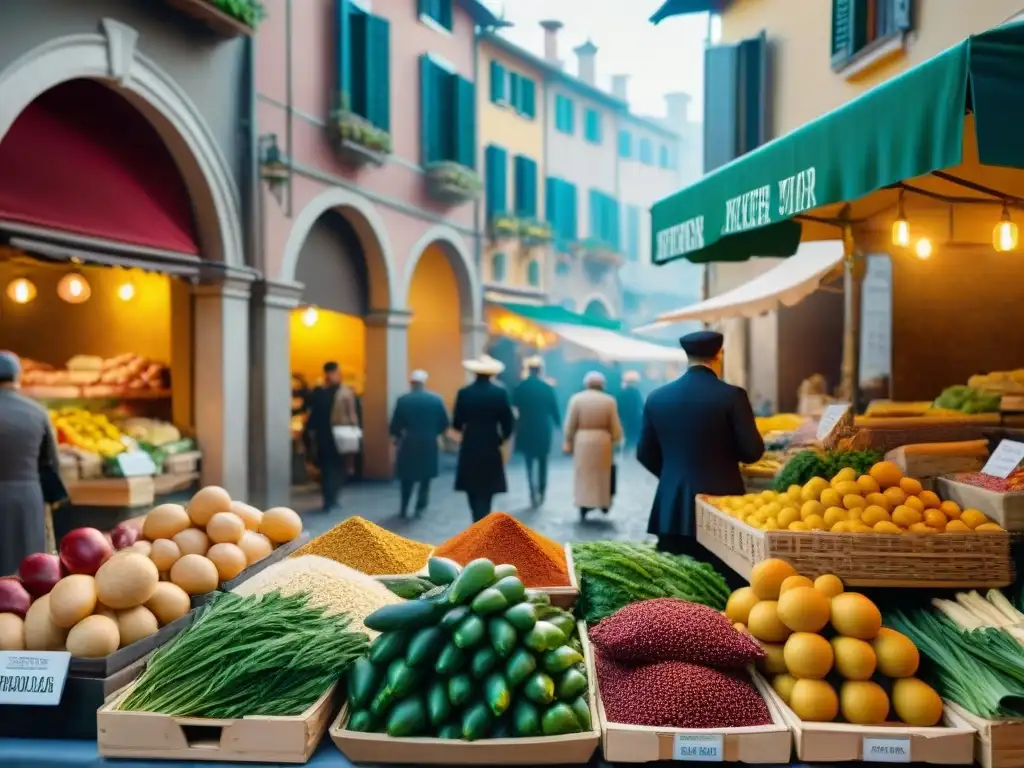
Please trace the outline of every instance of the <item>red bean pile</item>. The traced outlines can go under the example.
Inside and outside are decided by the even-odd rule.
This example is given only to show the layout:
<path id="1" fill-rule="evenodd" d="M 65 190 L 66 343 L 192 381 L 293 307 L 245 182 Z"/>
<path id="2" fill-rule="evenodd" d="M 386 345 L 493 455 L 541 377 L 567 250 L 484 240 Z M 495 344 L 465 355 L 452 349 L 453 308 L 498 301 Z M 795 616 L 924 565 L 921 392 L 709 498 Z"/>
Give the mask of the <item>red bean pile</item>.
<path id="1" fill-rule="evenodd" d="M 610 660 L 634 664 L 642 664 L 661 661 L 677 661 L 723 669 L 739 669 L 764 657 L 766 653 L 752 638 L 736 630 L 728 619 L 710 607 L 676 598 L 660 598 L 629 604 L 600 622 L 589 634 L 590 640 Z"/>
<path id="2" fill-rule="evenodd" d="M 628 666 L 606 659 L 600 651 L 595 650 L 594 654 L 603 707 L 609 722 L 658 727 L 690 728 L 694 729 L 759 726 L 772 723 L 767 705 L 742 671 L 726 672 L 680 661 L 666 661 L 638 666 Z"/>
<path id="3" fill-rule="evenodd" d="M 1016 469 L 1005 479 L 992 476 L 980 472 L 962 473 L 955 476 L 956 481 L 1002 493 L 1024 492 L 1024 465 Z"/>

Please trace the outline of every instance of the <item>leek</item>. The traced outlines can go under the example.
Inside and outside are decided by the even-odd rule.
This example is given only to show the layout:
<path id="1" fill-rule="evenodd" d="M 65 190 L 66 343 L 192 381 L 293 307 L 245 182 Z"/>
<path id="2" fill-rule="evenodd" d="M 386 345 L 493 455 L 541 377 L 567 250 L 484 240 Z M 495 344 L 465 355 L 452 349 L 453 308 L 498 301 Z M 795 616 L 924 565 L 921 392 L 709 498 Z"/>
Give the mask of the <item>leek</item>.
<path id="1" fill-rule="evenodd" d="M 990 589 L 986 595 L 987 599 L 992 605 L 1009 619 L 1011 624 L 1015 625 L 1024 622 L 1024 614 L 1017 610 L 1001 591 L 994 589 Z"/>

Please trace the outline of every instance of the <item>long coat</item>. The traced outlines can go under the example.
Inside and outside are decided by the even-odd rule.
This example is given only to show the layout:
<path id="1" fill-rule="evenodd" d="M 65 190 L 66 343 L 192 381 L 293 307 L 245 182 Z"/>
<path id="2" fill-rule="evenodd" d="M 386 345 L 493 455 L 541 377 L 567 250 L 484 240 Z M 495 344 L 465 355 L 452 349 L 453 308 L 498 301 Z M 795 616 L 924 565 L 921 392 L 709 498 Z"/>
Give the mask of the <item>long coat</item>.
<path id="1" fill-rule="evenodd" d="M 550 452 L 553 429 L 560 425 L 561 419 L 555 389 L 536 374 L 532 374 L 516 387 L 513 397 L 513 405 L 518 410 L 515 439 L 516 451 L 530 457 L 547 456 Z"/>
<path id="2" fill-rule="evenodd" d="M 397 441 L 396 474 L 400 480 L 417 482 L 434 478 L 438 475 L 439 448 L 438 441 L 449 425 L 448 415 L 443 401 L 437 394 L 423 390 L 408 392 L 398 398 L 390 423 L 389 432 Z"/>
<path id="3" fill-rule="evenodd" d="M 739 463 L 752 463 L 762 456 L 764 448 L 746 391 L 721 381 L 713 371 L 703 366 L 694 366 L 680 378 L 655 390 L 648 398 L 644 410 L 642 431 L 637 450 L 638 461 L 660 479 L 649 519 L 648 533 L 695 536 L 695 498 L 697 494 L 727 495 L 744 493 L 744 484 L 739 467 Z"/>
<path id="4" fill-rule="evenodd" d="M 572 451 L 574 463 L 574 503 L 576 507 L 608 509 L 611 505 L 611 480 L 614 446 L 622 440 L 622 428 L 615 399 L 610 395 L 596 389 L 587 389 L 572 396 L 568 404 L 565 428 L 565 446 Z"/>
<path id="5" fill-rule="evenodd" d="M 617 398 L 620 417 L 623 427 L 627 444 L 634 445 L 638 441 L 641 431 L 644 400 L 643 395 L 635 385 L 627 384 L 620 391 Z"/>
<path id="6" fill-rule="evenodd" d="M 459 450 L 455 484 L 455 490 L 476 494 L 491 494 L 504 493 L 507 489 L 504 463 L 501 450 L 503 444 L 513 435 L 514 419 L 507 390 L 486 379 L 479 379 L 458 391 L 454 408 L 451 426 L 463 434 Z"/>
<path id="7" fill-rule="evenodd" d="M 0 388 L 0 576 L 14 574 L 22 558 L 31 553 L 46 551 L 45 503 L 40 476 L 60 470 L 56 445 L 46 411 L 35 402 L 11 390 Z"/>

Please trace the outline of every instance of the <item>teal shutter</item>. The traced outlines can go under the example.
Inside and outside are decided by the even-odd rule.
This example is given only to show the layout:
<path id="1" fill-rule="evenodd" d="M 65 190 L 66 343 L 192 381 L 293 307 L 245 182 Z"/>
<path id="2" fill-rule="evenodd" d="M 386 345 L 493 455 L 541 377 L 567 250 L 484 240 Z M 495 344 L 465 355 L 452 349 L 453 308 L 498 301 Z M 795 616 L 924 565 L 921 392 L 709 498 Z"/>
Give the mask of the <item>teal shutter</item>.
<path id="1" fill-rule="evenodd" d="M 632 261 L 637 261 L 639 257 L 639 209 L 635 206 L 627 206 L 626 213 L 626 238 L 625 249 L 627 257 Z"/>
<path id="2" fill-rule="evenodd" d="M 703 170 L 706 174 L 738 157 L 738 104 L 737 93 L 739 88 L 738 47 L 734 45 L 709 46 L 705 51 L 705 77 L 704 146 Z"/>
<path id="3" fill-rule="evenodd" d="M 527 273 L 527 282 L 532 287 L 540 287 L 541 282 L 540 267 L 539 262 L 535 259 L 529 263 Z"/>
<path id="4" fill-rule="evenodd" d="M 550 225 L 553 232 L 557 235 L 561 234 L 560 226 L 561 222 L 559 215 L 558 202 L 559 186 L 558 179 L 548 177 L 545 182 L 545 214 L 546 220 Z"/>
<path id="5" fill-rule="evenodd" d="M 509 71 L 509 95 L 508 99 L 509 103 L 517 112 L 520 111 L 520 106 L 522 78 L 518 73 Z"/>
<path id="6" fill-rule="evenodd" d="M 367 21 L 368 15 L 361 10 L 353 7 L 350 12 L 349 26 L 350 30 L 350 49 L 348 53 L 348 63 L 350 86 L 350 111 L 365 118 L 368 106 L 367 78 L 368 66 L 367 30 L 368 26 Z"/>
<path id="7" fill-rule="evenodd" d="M 377 16 L 362 14 L 365 18 L 366 68 L 365 78 L 366 86 L 366 111 L 364 115 L 374 126 L 390 132 L 390 28 L 387 20 Z"/>
<path id="8" fill-rule="evenodd" d="M 616 199 L 606 196 L 606 226 L 608 227 L 607 238 L 608 242 L 616 251 L 620 251 L 622 246 L 621 239 L 621 216 L 619 203 Z"/>
<path id="9" fill-rule="evenodd" d="M 491 60 L 490 65 L 490 99 L 492 103 L 499 104 L 504 104 L 507 98 L 506 91 L 506 70 L 497 60 Z"/>
<path id="10" fill-rule="evenodd" d="M 438 75 L 440 70 L 427 55 L 423 54 L 420 58 L 421 100 L 421 161 L 424 166 L 442 159 L 440 110 L 438 108 L 440 102 L 439 83 Z"/>
<path id="11" fill-rule="evenodd" d="M 534 219 L 537 215 L 537 163 L 528 157 L 519 155 L 515 157 L 515 212 L 517 216 Z"/>
<path id="12" fill-rule="evenodd" d="M 576 186 L 566 182 L 564 195 L 567 220 L 567 238 L 573 241 L 577 240 L 579 236 L 578 231 L 578 198 Z"/>
<path id="13" fill-rule="evenodd" d="M 427 16 L 433 19 L 434 11 L 434 4 L 433 0 L 418 0 L 418 14 Z"/>
<path id="14" fill-rule="evenodd" d="M 508 208 L 507 203 L 507 151 L 503 148 L 492 144 L 485 149 L 485 172 L 486 206 L 488 220 L 507 212 Z"/>
<path id="15" fill-rule="evenodd" d="M 749 152 L 765 143 L 769 139 L 767 122 L 768 102 L 768 80 L 767 41 L 766 33 L 762 32 L 759 36 L 741 41 L 738 47 L 738 70 L 742 86 L 737 95 L 740 101 L 738 125 L 737 150 L 740 155 Z"/>
<path id="16" fill-rule="evenodd" d="M 502 252 L 496 252 L 492 258 L 492 277 L 493 281 L 499 283 L 504 282 L 506 275 L 506 255 Z"/>
<path id="17" fill-rule="evenodd" d="M 600 144 L 602 139 L 601 114 L 596 110 L 588 108 L 585 112 L 585 120 L 584 129 L 586 141 L 596 144 Z"/>
<path id="18" fill-rule="evenodd" d="M 567 132 L 571 135 L 575 133 L 575 109 L 573 99 L 566 98 L 566 118 Z"/>
<path id="19" fill-rule="evenodd" d="M 868 0 L 832 0 L 831 33 L 831 64 L 834 69 L 842 66 L 849 58 L 866 44 L 866 39 L 868 12 Z"/>
<path id="20" fill-rule="evenodd" d="M 450 76 L 454 83 L 454 113 L 451 127 L 454 131 L 455 141 L 453 156 L 449 158 L 469 169 L 474 169 L 476 165 L 476 120 L 475 87 L 474 83 L 460 77 Z"/>
<path id="21" fill-rule="evenodd" d="M 532 79 L 526 78 L 522 78 L 522 114 L 529 119 L 534 119 L 536 115 L 536 84 Z"/>
<path id="22" fill-rule="evenodd" d="M 632 156 L 632 137 L 629 131 L 624 129 L 619 131 L 618 138 L 618 148 L 619 158 L 628 159 Z"/>
<path id="23" fill-rule="evenodd" d="M 659 145 L 659 166 L 663 169 L 668 169 L 670 164 L 669 161 L 669 149 L 667 145 Z"/>
<path id="24" fill-rule="evenodd" d="M 439 18 L 437 19 L 442 26 L 449 30 L 453 30 L 453 0 L 435 0 L 439 8 Z"/>
<path id="25" fill-rule="evenodd" d="M 335 19 L 337 36 L 335 42 L 335 65 L 337 81 L 336 86 L 338 90 L 336 97 L 339 102 L 335 105 L 340 109 L 350 109 L 351 95 L 351 68 L 350 61 L 351 37 L 350 0 L 336 0 L 335 11 Z"/>
<path id="26" fill-rule="evenodd" d="M 602 215 L 600 193 L 594 189 L 590 189 L 588 198 L 589 212 L 589 237 L 600 240 L 602 237 Z"/>

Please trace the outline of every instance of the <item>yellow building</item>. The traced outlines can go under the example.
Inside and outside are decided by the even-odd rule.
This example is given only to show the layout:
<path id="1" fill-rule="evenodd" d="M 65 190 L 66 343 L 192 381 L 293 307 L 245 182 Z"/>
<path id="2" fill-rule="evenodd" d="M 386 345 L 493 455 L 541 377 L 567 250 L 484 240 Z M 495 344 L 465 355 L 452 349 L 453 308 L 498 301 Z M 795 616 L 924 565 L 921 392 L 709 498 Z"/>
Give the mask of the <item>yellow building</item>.
<path id="1" fill-rule="evenodd" d="M 485 193 L 486 238 L 480 270 L 486 301 L 493 302 L 543 303 L 547 293 L 552 265 L 549 227 L 545 221 L 545 121 L 544 74 L 522 50 L 496 35 L 485 33 L 480 38 L 477 76 L 479 164 L 484 179 Z"/>

